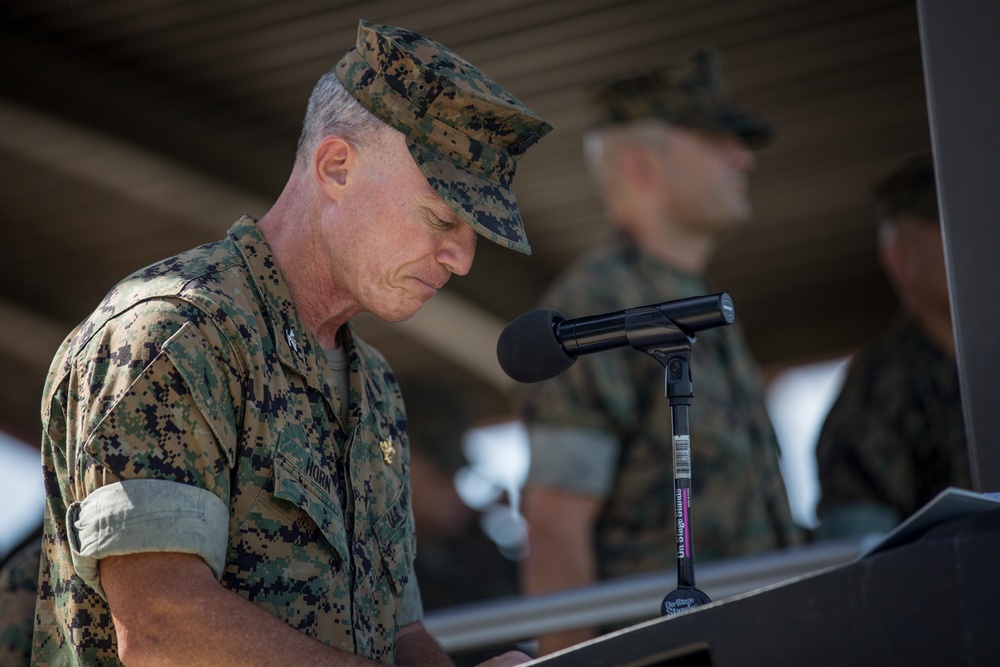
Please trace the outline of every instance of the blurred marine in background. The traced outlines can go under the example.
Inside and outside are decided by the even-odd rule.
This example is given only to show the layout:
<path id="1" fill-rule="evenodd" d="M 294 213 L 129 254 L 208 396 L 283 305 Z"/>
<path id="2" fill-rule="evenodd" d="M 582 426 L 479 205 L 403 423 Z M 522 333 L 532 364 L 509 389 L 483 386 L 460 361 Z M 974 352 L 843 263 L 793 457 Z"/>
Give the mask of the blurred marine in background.
<path id="1" fill-rule="evenodd" d="M 755 151 L 771 140 L 770 127 L 763 119 L 738 107 L 727 94 L 718 52 L 703 49 L 676 58 L 654 71 L 602 86 L 592 98 L 598 122 L 585 138 L 585 158 L 601 191 L 614 234 L 613 241 L 576 261 L 549 288 L 539 306 L 556 309 L 571 318 L 715 292 L 705 275 L 717 247 L 752 219 L 747 177 L 755 164 Z M 519 409 L 529 431 L 532 461 L 524 498 L 530 548 L 522 570 L 523 591 L 535 594 L 586 585 L 600 579 L 675 567 L 675 533 L 670 410 L 664 394 L 664 370 L 656 361 L 633 349 L 617 349 L 583 357 L 559 377 L 522 388 Z M 701 333 L 693 347 L 690 363 L 695 395 L 690 411 L 693 488 L 693 549 L 697 561 L 779 549 L 799 541 L 799 528 L 793 523 L 779 466 L 779 446 L 766 410 L 763 383 L 738 324 Z M 594 633 L 587 630 L 542 638 L 542 654 L 586 639 Z"/>
<path id="2" fill-rule="evenodd" d="M 42 525 L 16 544 L 0 562 L 0 667 L 26 667 L 30 662 L 40 556 L 41 550 Z"/>
<path id="3" fill-rule="evenodd" d="M 947 276 L 932 157 L 928 154 L 908 158 L 876 185 L 873 195 L 878 229 L 879 260 L 899 300 L 899 311 L 889 329 L 852 357 L 843 386 L 822 427 L 816 453 L 820 487 L 818 538 L 837 538 L 889 531 L 948 486 L 972 489 L 951 315 Z"/>

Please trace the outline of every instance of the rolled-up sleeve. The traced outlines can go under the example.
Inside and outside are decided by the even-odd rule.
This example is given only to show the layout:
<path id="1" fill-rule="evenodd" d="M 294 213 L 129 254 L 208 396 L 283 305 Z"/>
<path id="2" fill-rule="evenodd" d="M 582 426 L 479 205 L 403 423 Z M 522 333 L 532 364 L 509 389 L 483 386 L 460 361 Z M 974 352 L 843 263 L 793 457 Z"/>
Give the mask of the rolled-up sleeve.
<path id="1" fill-rule="evenodd" d="M 594 429 L 542 426 L 530 426 L 528 430 L 531 456 L 531 462 L 527 483 L 596 496 L 606 497 L 612 489 L 617 469 L 619 445 L 615 438 L 606 432 Z"/>
<path id="2" fill-rule="evenodd" d="M 68 506 L 66 524 L 74 568 L 83 580 L 104 598 L 100 580 L 99 561 L 104 557 L 149 552 L 172 552 L 198 555 L 209 565 L 218 581 L 222 575 L 228 538 L 229 509 L 216 495 L 202 488 L 169 480 L 147 479 L 132 479 L 108 485 L 95 490 L 81 502 Z"/>

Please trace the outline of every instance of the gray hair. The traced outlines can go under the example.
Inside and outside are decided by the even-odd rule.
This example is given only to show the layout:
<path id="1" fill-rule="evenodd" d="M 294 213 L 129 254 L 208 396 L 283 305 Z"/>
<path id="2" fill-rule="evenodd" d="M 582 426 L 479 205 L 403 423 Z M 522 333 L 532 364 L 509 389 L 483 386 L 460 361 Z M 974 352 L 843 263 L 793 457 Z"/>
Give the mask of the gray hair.
<path id="1" fill-rule="evenodd" d="M 629 145 L 640 145 L 660 151 L 666 150 L 670 142 L 670 126 L 659 119 L 646 119 L 629 123 L 591 129 L 583 135 L 583 154 L 585 163 L 590 174 L 594 181 L 608 196 L 615 190 L 617 170 L 615 163 L 620 152 Z"/>
<path id="2" fill-rule="evenodd" d="M 335 75 L 333 70 L 329 70 L 319 79 L 310 95 L 303 124 L 296 151 L 296 163 L 300 166 L 305 164 L 316 147 L 323 138 L 332 134 L 338 134 L 359 147 L 371 142 L 376 142 L 383 136 L 385 131 L 394 129 L 362 106 L 342 85 Z"/>

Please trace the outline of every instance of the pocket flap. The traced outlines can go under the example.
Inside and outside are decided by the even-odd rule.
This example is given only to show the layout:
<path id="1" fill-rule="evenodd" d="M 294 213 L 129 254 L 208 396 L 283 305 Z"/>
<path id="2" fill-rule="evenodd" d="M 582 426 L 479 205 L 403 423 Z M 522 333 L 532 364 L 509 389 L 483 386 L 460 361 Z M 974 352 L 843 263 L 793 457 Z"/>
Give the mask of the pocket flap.
<path id="1" fill-rule="evenodd" d="M 288 501 L 309 515 L 330 544 L 343 560 L 348 560 L 347 540 L 343 511 L 333 487 L 333 480 L 324 466 L 319 463 L 305 444 L 305 437 L 300 428 L 287 425 L 279 437 L 274 460 L 274 496 Z"/>
<path id="2" fill-rule="evenodd" d="M 411 571 L 415 552 L 415 537 L 412 531 L 412 525 L 408 520 L 410 515 L 409 498 L 403 485 L 393 503 L 374 526 L 374 530 L 385 569 L 388 575 L 395 594 L 401 594 Z"/>

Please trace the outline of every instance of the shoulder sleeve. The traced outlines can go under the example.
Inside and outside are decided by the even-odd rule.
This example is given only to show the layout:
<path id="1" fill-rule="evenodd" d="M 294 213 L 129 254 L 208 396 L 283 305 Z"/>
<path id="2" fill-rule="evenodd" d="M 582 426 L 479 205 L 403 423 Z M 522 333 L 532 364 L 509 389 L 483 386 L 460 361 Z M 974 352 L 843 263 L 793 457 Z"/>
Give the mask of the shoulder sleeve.
<path id="1" fill-rule="evenodd" d="M 229 472 L 234 463 L 238 430 L 238 406 L 242 398 L 242 375 L 225 340 L 197 309 L 175 300 L 149 300 L 118 314 L 79 344 L 71 368 L 67 401 L 66 454 L 71 488 L 67 502 L 66 526 L 76 572 L 100 594 L 98 561 L 105 556 L 157 551 L 199 554 L 219 577 L 228 532 Z"/>
<path id="2" fill-rule="evenodd" d="M 240 372 L 231 360 L 231 351 L 212 326 L 201 321 L 184 304 L 146 302 L 116 318 L 96 334 L 75 357 L 69 404 L 68 467 L 77 483 L 71 500 L 79 501 L 101 486 L 127 479 L 163 479 L 201 487 L 228 503 L 229 469 L 235 460 L 238 410 L 242 396 Z"/>

